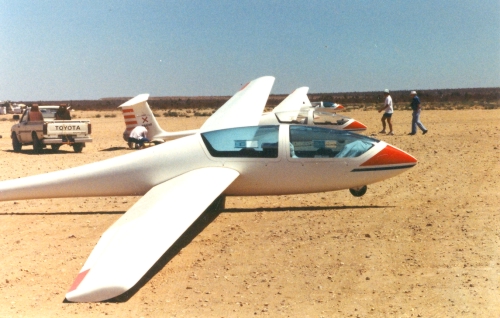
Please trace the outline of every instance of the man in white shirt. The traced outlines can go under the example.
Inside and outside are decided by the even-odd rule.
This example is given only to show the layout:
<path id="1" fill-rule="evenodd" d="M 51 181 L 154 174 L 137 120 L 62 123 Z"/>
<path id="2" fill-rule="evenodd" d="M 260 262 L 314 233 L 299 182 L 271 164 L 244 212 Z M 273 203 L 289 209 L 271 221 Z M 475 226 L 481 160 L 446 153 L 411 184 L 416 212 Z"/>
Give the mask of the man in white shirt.
<path id="1" fill-rule="evenodd" d="M 133 144 L 135 144 L 135 148 L 141 149 L 144 148 L 144 144 L 145 142 L 149 142 L 149 140 L 147 137 L 147 133 L 148 133 L 147 129 L 143 126 L 138 125 L 130 133 L 128 140 L 128 144 L 129 148 L 133 149 Z"/>
<path id="2" fill-rule="evenodd" d="M 381 119 L 382 123 L 383 129 L 380 133 L 386 133 L 386 120 L 389 126 L 389 131 L 388 135 L 394 135 L 393 130 L 392 124 L 391 120 L 393 112 L 393 105 L 392 98 L 388 89 L 385 89 L 384 92 L 385 97 L 384 106 L 379 109 L 378 111 L 379 113 L 383 111 L 384 111 L 384 113 Z"/>

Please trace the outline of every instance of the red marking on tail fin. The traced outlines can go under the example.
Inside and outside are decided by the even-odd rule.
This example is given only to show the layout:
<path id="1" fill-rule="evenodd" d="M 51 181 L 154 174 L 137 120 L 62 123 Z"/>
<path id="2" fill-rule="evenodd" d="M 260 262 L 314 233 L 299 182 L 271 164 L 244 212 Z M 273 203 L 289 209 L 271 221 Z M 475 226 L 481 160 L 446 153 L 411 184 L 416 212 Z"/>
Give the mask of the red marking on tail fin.
<path id="1" fill-rule="evenodd" d="M 133 108 L 127 108 L 129 109 L 122 108 L 122 112 L 124 113 L 133 112 L 134 111 Z"/>
<path id="2" fill-rule="evenodd" d="M 125 120 L 126 119 L 135 118 L 135 115 L 124 115 Z"/>
<path id="3" fill-rule="evenodd" d="M 68 292 L 70 292 L 74 290 L 76 290 L 79 285 L 83 280 L 88 273 L 90 269 L 88 269 L 84 271 L 79 273 L 76 278 L 69 290 Z"/>
<path id="4" fill-rule="evenodd" d="M 415 163 L 418 161 L 414 157 L 401 150 L 389 145 L 388 145 L 378 153 L 362 164 L 360 165 L 363 166 L 387 165 L 394 164 Z"/>
<path id="5" fill-rule="evenodd" d="M 363 130 L 367 128 L 365 125 L 355 120 L 353 122 L 344 128 L 344 130 Z"/>

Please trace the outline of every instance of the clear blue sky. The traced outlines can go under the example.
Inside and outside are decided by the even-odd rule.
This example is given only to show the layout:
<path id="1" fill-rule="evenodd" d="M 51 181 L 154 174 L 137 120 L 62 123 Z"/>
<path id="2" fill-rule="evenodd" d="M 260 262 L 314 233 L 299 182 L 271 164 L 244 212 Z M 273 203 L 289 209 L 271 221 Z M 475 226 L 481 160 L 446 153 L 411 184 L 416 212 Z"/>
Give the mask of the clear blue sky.
<path id="1" fill-rule="evenodd" d="M 232 95 L 245 83 L 260 76 L 271 75 L 277 77 L 272 94 L 289 93 L 299 86 L 309 86 L 312 93 L 416 89 L 488 87 L 500 87 L 500 0 L 448 1 L 415 0 L 355 1 L 321 0 L 295 1 L 249 0 L 189 1 L 92 0 L 52 1 L 0 0 L 0 100 L 69 100 L 127 96 L 149 93 L 153 96 L 205 96 Z"/>

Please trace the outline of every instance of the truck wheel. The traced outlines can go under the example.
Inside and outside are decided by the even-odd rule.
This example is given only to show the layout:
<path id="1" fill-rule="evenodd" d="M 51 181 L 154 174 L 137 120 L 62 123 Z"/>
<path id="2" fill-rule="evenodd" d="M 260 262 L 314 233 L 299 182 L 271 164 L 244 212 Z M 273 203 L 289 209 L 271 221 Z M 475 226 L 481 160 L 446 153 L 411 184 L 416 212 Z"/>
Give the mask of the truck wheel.
<path id="1" fill-rule="evenodd" d="M 73 148 L 75 153 L 81 153 L 83 149 L 83 144 L 81 143 L 75 143 L 74 145 L 73 143 Z"/>
<path id="2" fill-rule="evenodd" d="M 42 143 L 37 136 L 36 133 L 34 133 L 32 134 L 33 144 L 33 149 L 35 153 L 40 154 L 43 150 L 43 145 Z"/>
<path id="3" fill-rule="evenodd" d="M 15 132 L 12 132 L 12 137 L 11 135 L 12 140 L 12 144 L 14 152 L 21 152 L 22 146 L 22 145 L 19 141 Z"/>
<path id="4" fill-rule="evenodd" d="M 57 152 L 59 149 L 61 145 L 59 144 L 51 144 L 51 149 L 55 152 Z"/>

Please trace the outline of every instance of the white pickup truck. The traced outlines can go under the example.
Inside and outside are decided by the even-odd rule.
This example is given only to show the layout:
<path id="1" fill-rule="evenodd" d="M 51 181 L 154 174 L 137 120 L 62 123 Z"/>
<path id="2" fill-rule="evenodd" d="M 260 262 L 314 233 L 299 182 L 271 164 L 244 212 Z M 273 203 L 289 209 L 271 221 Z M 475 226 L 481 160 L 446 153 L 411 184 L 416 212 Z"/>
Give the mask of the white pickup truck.
<path id="1" fill-rule="evenodd" d="M 39 106 L 39 110 L 42 114 L 44 120 L 34 121 L 29 120 L 31 108 L 25 110 L 19 122 L 11 127 L 11 134 L 13 149 L 16 152 L 20 152 L 23 145 L 33 145 L 34 152 L 39 153 L 49 144 L 55 152 L 59 149 L 61 145 L 68 145 L 72 146 L 75 152 L 80 153 L 87 142 L 92 142 L 91 133 L 91 124 L 89 120 L 55 120 L 55 114 L 60 106 Z"/>

